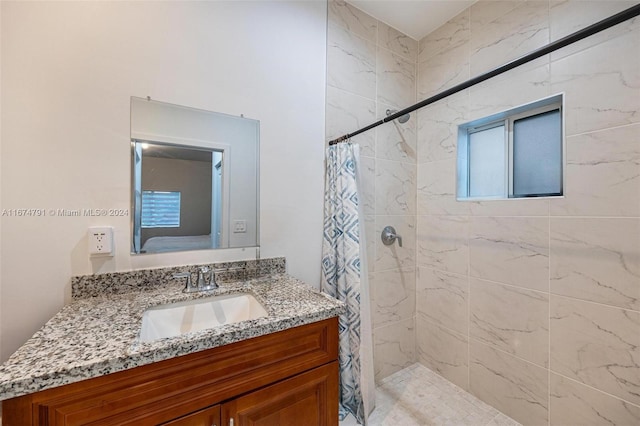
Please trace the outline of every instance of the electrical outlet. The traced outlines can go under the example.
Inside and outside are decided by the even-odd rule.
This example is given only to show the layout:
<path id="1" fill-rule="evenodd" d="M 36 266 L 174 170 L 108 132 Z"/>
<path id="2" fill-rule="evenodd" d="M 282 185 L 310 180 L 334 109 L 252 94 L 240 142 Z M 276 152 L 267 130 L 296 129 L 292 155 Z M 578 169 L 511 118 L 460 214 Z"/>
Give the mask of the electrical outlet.
<path id="1" fill-rule="evenodd" d="M 246 220 L 235 220 L 234 223 L 233 233 L 246 233 Z"/>
<path id="2" fill-rule="evenodd" d="M 90 256 L 113 256 L 113 229 L 110 227 L 91 227 L 88 231 L 88 249 Z"/>

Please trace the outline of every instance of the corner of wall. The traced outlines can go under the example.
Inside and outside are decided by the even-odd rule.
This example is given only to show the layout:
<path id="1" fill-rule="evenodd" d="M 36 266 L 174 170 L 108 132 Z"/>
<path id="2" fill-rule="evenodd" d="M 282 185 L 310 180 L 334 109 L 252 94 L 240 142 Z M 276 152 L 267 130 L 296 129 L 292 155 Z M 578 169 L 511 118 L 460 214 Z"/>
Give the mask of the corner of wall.
<path id="1" fill-rule="evenodd" d="M 2 192 L 2 160 L 4 157 L 2 154 L 2 77 L 2 40 L 7 39 L 2 36 L 2 15 L 3 3 L 0 1 L 0 213 L 3 209 Z M 2 216 L 0 216 L 0 360 L 4 360 L 5 358 L 2 351 L 2 313 L 3 309 L 2 298 L 3 289 L 2 258 Z M 0 407 L 0 426 L 1 424 L 1 405 Z"/>
<path id="2" fill-rule="evenodd" d="M 374 364 L 377 381 L 415 362 L 415 248 L 416 179 L 415 135 L 417 127 L 416 117 L 412 116 L 408 123 L 389 123 L 354 137 L 352 141 L 360 145 L 363 207 L 370 280 L 374 346 Z M 409 37 L 344 1 L 329 1 L 327 65 L 326 138 L 330 140 L 354 131 L 385 117 L 387 109 L 402 109 L 415 103 L 417 42 Z M 379 238 L 382 227 L 392 225 L 403 238 L 403 247 L 382 245 Z"/>

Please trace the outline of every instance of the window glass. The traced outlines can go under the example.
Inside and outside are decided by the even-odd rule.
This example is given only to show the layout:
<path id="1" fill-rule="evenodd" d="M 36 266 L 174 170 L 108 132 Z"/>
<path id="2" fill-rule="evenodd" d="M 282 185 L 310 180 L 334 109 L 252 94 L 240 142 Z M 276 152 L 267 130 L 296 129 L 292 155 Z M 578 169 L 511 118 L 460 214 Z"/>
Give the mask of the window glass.
<path id="1" fill-rule="evenodd" d="M 515 120 L 513 126 L 513 196 L 550 195 L 557 195 L 562 193 L 562 172 L 561 168 L 562 158 L 561 131 L 561 118 L 560 109 L 520 119 Z"/>
<path id="2" fill-rule="evenodd" d="M 180 227 L 180 192 L 154 191 L 142 191 L 141 227 L 146 228 L 175 227 Z"/>
<path id="3" fill-rule="evenodd" d="M 469 197 L 491 197 L 502 196 L 506 195 L 505 178 L 506 173 L 505 166 L 506 162 L 505 137 L 505 130 L 504 125 L 494 127 L 469 133 Z"/>

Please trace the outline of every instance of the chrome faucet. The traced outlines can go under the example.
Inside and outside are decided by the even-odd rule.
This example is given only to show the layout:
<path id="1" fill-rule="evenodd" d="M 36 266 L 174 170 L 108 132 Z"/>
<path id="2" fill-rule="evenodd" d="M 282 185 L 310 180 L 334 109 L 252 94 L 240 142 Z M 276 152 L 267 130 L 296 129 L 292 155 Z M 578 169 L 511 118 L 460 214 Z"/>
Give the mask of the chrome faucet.
<path id="1" fill-rule="evenodd" d="M 211 290 L 219 288 L 219 287 L 215 279 L 215 272 L 206 266 L 203 266 L 198 269 L 197 275 L 197 279 L 194 283 L 191 278 L 191 273 L 187 272 L 178 273 L 173 275 L 173 278 L 186 278 L 185 289 L 184 287 L 183 292 L 188 293 Z"/>

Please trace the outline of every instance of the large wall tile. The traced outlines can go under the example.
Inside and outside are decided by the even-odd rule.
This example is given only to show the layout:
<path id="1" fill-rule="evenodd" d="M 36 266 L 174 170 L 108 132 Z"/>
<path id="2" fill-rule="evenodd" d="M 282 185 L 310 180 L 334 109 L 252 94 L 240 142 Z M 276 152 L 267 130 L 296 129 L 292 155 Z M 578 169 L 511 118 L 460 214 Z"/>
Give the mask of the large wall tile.
<path id="1" fill-rule="evenodd" d="M 489 282 L 471 278 L 470 283 L 470 323 L 469 332 L 471 337 L 509 353 L 544 367 L 548 367 L 549 347 L 549 298 L 547 294 Z"/>
<path id="2" fill-rule="evenodd" d="M 485 117 L 548 97 L 550 93 L 550 72 L 547 55 L 535 61 L 479 84 L 470 88 L 469 103 L 469 120 L 474 120 Z"/>
<path id="3" fill-rule="evenodd" d="M 374 330 L 373 334 L 374 344 L 374 362 L 375 380 L 379 381 L 386 377 L 415 363 L 416 358 L 415 341 L 415 333 L 414 318 L 389 325 Z"/>
<path id="4" fill-rule="evenodd" d="M 550 393 L 550 424 L 559 426 L 574 425 L 586 426 L 615 425 L 635 425 L 640 424 L 640 408 L 571 380 L 555 374 L 551 372 Z"/>
<path id="5" fill-rule="evenodd" d="M 327 84 L 365 97 L 374 100 L 376 96 L 376 48 L 375 43 L 366 40 L 345 29 L 334 24 L 329 24 L 328 29 L 327 64 Z"/>
<path id="6" fill-rule="evenodd" d="M 570 135 L 633 123 L 640 121 L 640 55 L 638 55 L 638 44 L 640 40 L 636 32 L 611 40 L 557 61 L 551 62 L 551 91 L 555 93 L 564 91 L 566 95 L 565 100 L 565 124 L 566 134 Z"/>
<path id="7" fill-rule="evenodd" d="M 375 114 L 376 106 L 375 101 L 330 86 L 327 87 L 326 112 L 326 136 L 327 140 L 331 140 L 369 124 L 375 120 Z M 373 132 L 366 132 L 354 137 L 352 141 L 359 144 L 361 148 L 361 155 L 371 157 L 375 157 L 375 140 Z"/>
<path id="8" fill-rule="evenodd" d="M 468 299 L 469 287 L 468 278 L 464 275 L 453 274 L 429 268 L 419 267 L 416 279 L 416 314 L 435 324 L 446 327 L 464 335 L 468 334 Z"/>
<path id="9" fill-rule="evenodd" d="M 569 137 L 566 142 L 566 177 L 564 198 L 551 199 L 551 215 L 640 217 L 640 125 L 632 125 Z"/>
<path id="10" fill-rule="evenodd" d="M 411 319 L 415 316 L 415 268 L 408 268 L 409 269 L 383 271 L 375 273 L 374 283 L 375 289 L 375 303 L 372 308 L 373 316 L 373 326 L 375 328 L 395 322 Z"/>
<path id="11" fill-rule="evenodd" d="M 441 375 L 450 381 L 464 389 L 468 389 L 468 340 L 466 336 L 443 327 L 438 326 L 426 320 L 421 316 L 416 317 L 416 338 L 417 358 L 419 362 Z"/>
<path id="12" fill-rule="evenodd" d="M 375 158 L 362 156 L 360 158 L 360 174 L 362 181 L 360 196 L 359 200 L 363 207 L 363 211 L 365 215 L 371 215 L 375 214 Z"/>
<path id="13" fill-rule="evenodd" d="M 638 1 L 622 1 L 618 0 L 610 1 L 559 0 L 550 0 L 550 30 L 551 40 L 554 41 L 573 33 L 585 27 L 611 16 L 636 4 Z"/>
<path id="14" fill-rule="evenodd" d="M 329 22 L 340 26 L 362 37 L 375 43 L 377 30 L 377 20 L 359 9 L 349 4 L 342 0 L 330 0 L 328 3 L 328 14 Z"/>
<path id="15" fill-rule="evenodd" d="M 622 1 L 618 0 L 606 1 L 562 0 L 550 0 L 550 40 L 554 41 L 566 36 L 630 7 L 637 3 L 636 1 Z M 636 18 L 617 25 L 552 53 L 552 60 L 555 60 L 619 36 L 635 29 L 640 21 Z"/>
<path id="16" fill-rule="evenodd" d="M 418 42 L 410 37 L 382 22 L 378 22 L 378 45 L 415 62 L 417 56 L 418 46 Z"/>
<path id="17" fill-rule="evenodd" d="M 487 346 L 472 339 L 470 345 L 470 392 L 485 402 L 491 405 L 524 425 L 545 425 L 548 421 L 548 370 L 539 367 Z"/>
<path id="18" fill-rule="evenodd" d="M 397 269 L 415 266 L 416 258 L 416 216 L 376 216 L 376 221 L 375 232 L 373 236 L 376 246 L 375 271 L 380 271 L 392 269 Z M 403 246 L 401 248 L 397 241 L 392 245 L 387 246 L 382 243 L 380 236 L 383 228 L 388 225 L 393 226 L 398 234 L 402 237 Z"/>
<path id="19" fill-rule="evenodd" d="M 476 277 L 542 291 L 548 291 L 549 233 L 549 218 L 515 217 L 471 217 L 470 222 L 469 256 L 470 266 L 470 275 Z"/>
<path id="20" fill-rule="evenodd" d="M 458 139 L 458 126 L 467 121 L 469 101 L 467 89 L 466 90 L 421 109 L 417 112 L 418 132 L 419 136 L 418 143 L 418 162 L 422 163 L 455 158 Z"/>
<path id="21" fill-rule="evenodd" d="M 376 196 L 376 214 L 401 215 L 412 215 L 416 213 L 416 166 L 412 164 L 394 161 L 380 160 L 376 160 L 376 178 L 375 182 Z"/>
<path id="22" fill-rule="evenodd" d="M 549 199 L 545 198 L 538 198 L 532 197 L 530 198 L 497 200 L 477 201 L 468 202 L 471 215 L 480 216 L 547 216 L 549 212 Z"/>
<path id="23" fill-rule="evenodd" d="M 442 51 L 424 62 L 418 62 L 418 74 L 417 93 L 420 100 L 425 99 L 440 92 L 465 81 L 469 79 L 469 63 L 468 44 L 461 44 L 461 45 Z"/>
<path id="24" fill-rule="evenodd" d="M 495 19 L 487 19 L 488 23 L 481 25 L 472 7 L 471 16 L 471 57 L 470 61 L 471 77 L 496 67 L 545 45 L 549 42 L 548 19 L 549 2 L 543 1 L 527 1 L 518 3 L 516 7 Z"/>
<path id="25" fill-rule="evenodd" d="M 376 158 L 406 162 L 407 163 L 415 163 L 417 155 L 416 150 L 416 113 L 412 113 L 410 119 L 405 123 L 401 123 L 397 120 L 385 124 L 377 127 L 374 132 L 376 139 Z M 392 106 L 386 104 L 378 103 L 377 108 L 377 120 L 386 117 L 386 111 L 396 109 Z"/>
<path id="26" fill-rule="evenodd" d="M 417 262 L 419 266 L 425 266 L 440 270 L 462 274 L 467 274 L 468 258 L 468 218 L 460 216 L 419 216 L 417 232 L 418 240 L 418 253 Z"/>
<path id="27" fill-rule="evenodd" d="M 377 66 L 376 70 L 377 84 L 377 98 L 378 102 L 392 105 L 397 108 L 404 108 L 415 103 L 415 62 L 398 55 L 394 54 L 390 51 L 382 48 L 378 48 L 377 53 Z"/>
<path id="28" fill-rule="evenodd" d="M 640 401 L 640 312 L 624 310 L 557 296 L 551 296 L 551 370 L 558 373 L 614 395 L 638 405 Z"/>
<path id="29" fill-rule="evenodd" d="M 367 259 L 367 268 L 370 275 L 375 270 L 376 260 L 376 238 L 379 237 L 376 232 L 375 216 L 371 215 L 365 215 L 364 222 L 366 251 Z"/>
<path id="30" fill-rule="evenodd" d="M 419 47 L 418 62 L 424 62 L 434 55 L 444 50 L 449 50 L 459 46 L 468 42 L 469 38 L 469 24 L 470 8 L 462 12 L 420 40 Z"/>
<path id="31" fill-rule="evenodd" d="M 477 32 L 481 30 L 485 25 L 489 24 L 495 20 L 502 17 L 514 9 L 519 6 L 519 1 L 507 0 L 481 0 L 473 4 L 470 8 L 470 28 Z"/>
<path id="32" fill-rule="evenodd" d="M 640 311 L 640 219 L 606 219 L 552 218 L 551 223 L 551 292 L 554 293 Z"/>
<path id="33" fill-rule="evenodd" d="M 370 315 L 372 323 L 372 325 L 374 320 L 373 315 L 373 308 L 375 305 L 375 276 L 373 272 L 369 272 L 367 277 L 368 281 L 368 290 L 370 306 L 370 311 L 371 315 Z"/>
<path id="34" fill-rule="evenodd" d="M 450 159 L 426 163 L 422 163 L 418 165 L 417 187 L 417 212 L 419 215 L 432 214 L 440 214 L 465 215 L 469 213 L 470 202 L 466 201 L 458 201 L 456 198 L 456 159 Z"/>

